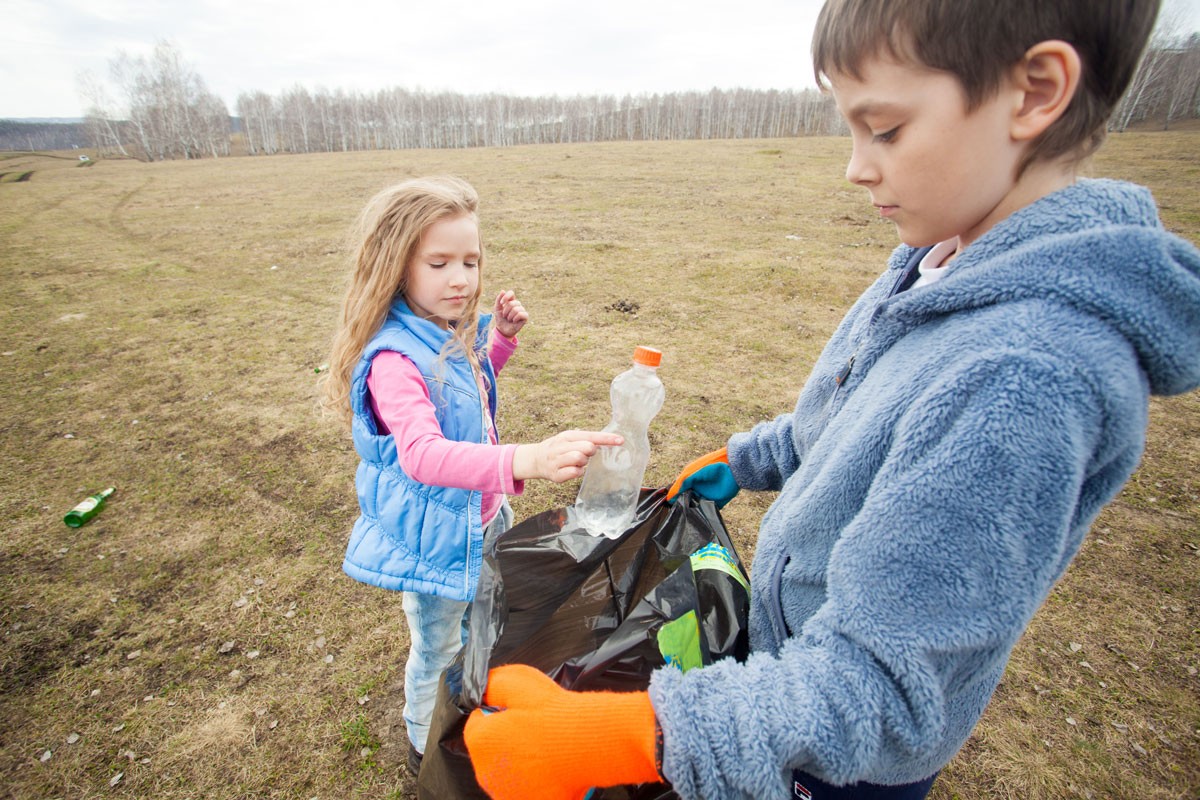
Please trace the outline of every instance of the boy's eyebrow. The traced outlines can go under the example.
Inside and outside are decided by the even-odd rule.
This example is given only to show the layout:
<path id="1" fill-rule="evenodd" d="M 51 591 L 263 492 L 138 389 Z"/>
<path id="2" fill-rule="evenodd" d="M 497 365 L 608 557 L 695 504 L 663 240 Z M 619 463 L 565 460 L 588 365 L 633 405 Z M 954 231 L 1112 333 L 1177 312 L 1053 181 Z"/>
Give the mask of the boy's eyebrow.
<path id="1" fill-rule="evenodd" d="M 901 108 L 900 104 L 884 100 L 868 100 L 859 103 L 844 112 L 844 116 L 850 120 L 859 120 L 868 116 L 879 116 L 896 112 Z"/>

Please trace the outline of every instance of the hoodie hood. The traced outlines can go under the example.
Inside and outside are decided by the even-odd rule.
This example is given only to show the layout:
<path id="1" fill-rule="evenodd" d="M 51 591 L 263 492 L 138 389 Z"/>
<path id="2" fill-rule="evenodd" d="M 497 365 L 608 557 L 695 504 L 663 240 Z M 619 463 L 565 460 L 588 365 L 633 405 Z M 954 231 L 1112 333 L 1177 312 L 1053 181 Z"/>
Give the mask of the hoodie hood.
<path id="1" fill-rule="evenodd" d="M 1001 222 L 961 253 L 950 273 L 930 290 L 903 292 L 889 304 L 896 315 L 914 322 L 963 310 L 1030 299 L 1063 304 L 1102 321 L 1118 331 L 1132 346 L 1155 394 L 1178 394 L 1200 386 L 1200 251 L 1187 241 L 1163 231 L 1151 193 L 1143 187 L 1115 180 L 1083 180 L 1027 206 Z M 914 250 L 903 246 L 892 257 L 891 268 L 901 269 Z"/>

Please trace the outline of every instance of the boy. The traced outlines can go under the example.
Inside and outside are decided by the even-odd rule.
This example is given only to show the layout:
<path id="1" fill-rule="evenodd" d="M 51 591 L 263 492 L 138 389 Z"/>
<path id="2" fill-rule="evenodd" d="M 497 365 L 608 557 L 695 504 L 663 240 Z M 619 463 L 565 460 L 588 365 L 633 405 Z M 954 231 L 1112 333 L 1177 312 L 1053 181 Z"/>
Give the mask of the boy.
<path id="1" fill-rule="evenodd" d="M 587 787 L 668 779 L 682 798 L 920 798 L 967 739 L 1001 677 L 1011 649 L 1074 555 L 1094 517 L 1135 469 L 1143 448 L 1149 393 L 1174 394 L 1200 386 L 1200 251 L 1163 231 L 1148 191 L 1124 183 L 1076 180 L 1076 167 L 1103 139 L 1105 121 L 1131 78 L 1157 13 L 1157 0 L 829 0 L 814 35 L 814 67 L 850 125 L 853 147 L 846 178 L 863 187 L 902 240 L 885 273 L 849 311 L 812 371 L 793 412 L 732 437 L 726 448 L 688 465 L 677 482 L 723 504 L 739 487 L 780 492 L 762 523 L 752 571 L 751 657 L 689 671 L 659 668 L 647 693 L 567 693 L 527 666 L 493 669 L 485 701 L 506 710 L 469 719 L 465 736 L 480 783 L 495 797 L 579 798 Z"/>

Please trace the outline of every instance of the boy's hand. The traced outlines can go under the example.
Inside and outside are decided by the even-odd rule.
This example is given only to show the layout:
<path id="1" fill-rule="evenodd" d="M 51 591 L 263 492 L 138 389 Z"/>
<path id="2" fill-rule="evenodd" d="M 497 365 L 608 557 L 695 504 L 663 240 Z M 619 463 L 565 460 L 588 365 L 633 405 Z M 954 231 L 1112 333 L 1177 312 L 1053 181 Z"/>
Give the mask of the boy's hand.
<path id="1" fill-rule="evenodd" d="M 496 298 L 493 311 L 496 331 L 508 338 L 513 338 L 524 326 L 530 317 L 521 303 L 516 297 L 514 292 L 510 290 L 505 290 L 500 292 Z"/>
<path id="2" fill-rule="evenodd" d="M 697 458 L 685 466 L 668 491 L 667 501 L 672 503 L 679 492 L 689 490 L 699 497 L 713 501 L 718 508 L 722 508 L 739 492 L 739 487 L 734 477 L 728 461 L 727 448 L 722 448 Z"/>
<path id="3" fill-rule="evenodd" d="M 574 692 L 563 689 L 540 671 L 522 664 L 511 664 L 491 670 L 483 703 L 499 709 L 488 714 L 479 708 L 472 712 L 465 725 L 464 738 L 477 780 L 494 800 L 580 800 L 590 788 L 661 781 L 656 762 L 657 728 L 654 710 L 647 692 Z"/>
<path id="4" fill-rule="evenodd" d="M 514 452 L 512 466 L 514 480 L 541 478 L 561 483 L 581 476 L 588 462 L 601 446 L 620 446 L 624 440 L 620 435 L 613 433 L 571 430 L 560 433 L 537 444 L 518 445 Z"/>

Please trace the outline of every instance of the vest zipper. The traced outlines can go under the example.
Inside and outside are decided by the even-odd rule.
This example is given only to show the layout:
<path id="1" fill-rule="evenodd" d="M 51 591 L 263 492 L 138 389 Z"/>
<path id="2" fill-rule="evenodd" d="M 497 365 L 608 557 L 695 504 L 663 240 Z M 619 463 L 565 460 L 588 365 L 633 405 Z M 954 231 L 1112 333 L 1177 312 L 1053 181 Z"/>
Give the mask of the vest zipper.
<path id="1" fill-rule="evenodd" d="M 466 565 L 465 575 L 466 581 L 465 589 L 468 597 L 474 598 L 474 586 L 478 581 L 478 574 L 472 578 L 472 537 L 470 529 L 470 514 L 475 497 L 479 496 L 480 506 L 481 539 L 483 534 L 482 511 L 482 491 L 472 491 L 468 498 L 467 520 L 468 526 L 466 541 L 465 561 Z M 488 424 L 489 411 L 484 396 L 480 391 L 480 382 L 486 383 L 486 375 L 481 382 L 472 366 L 471 375 L 480 408 L 481 434 L 480 444 L 490 444 Z M 482 366 L 479 375 L 483 375 Z"/>

